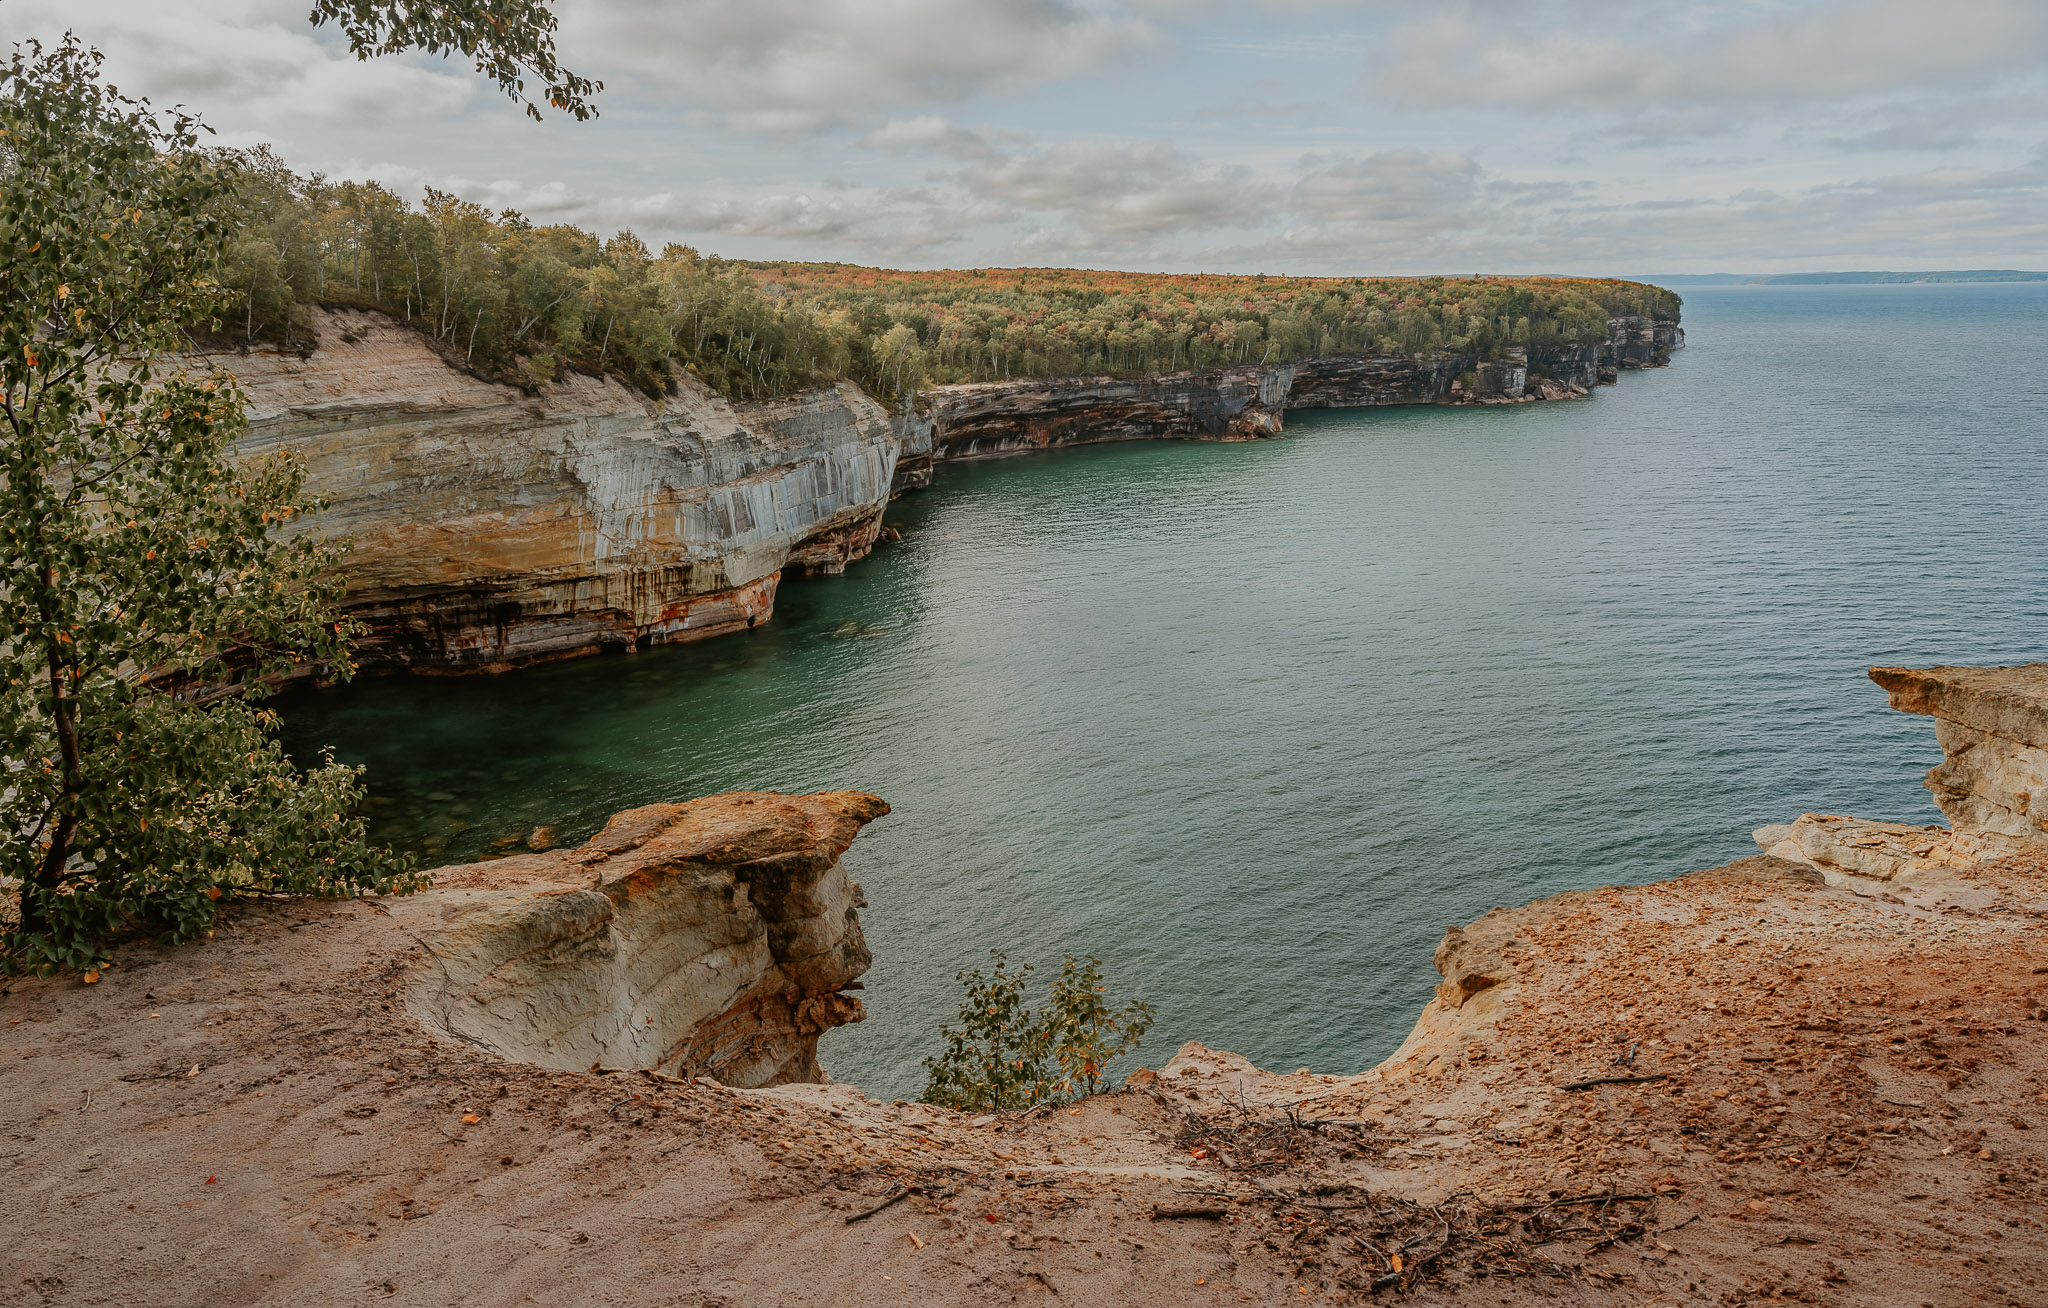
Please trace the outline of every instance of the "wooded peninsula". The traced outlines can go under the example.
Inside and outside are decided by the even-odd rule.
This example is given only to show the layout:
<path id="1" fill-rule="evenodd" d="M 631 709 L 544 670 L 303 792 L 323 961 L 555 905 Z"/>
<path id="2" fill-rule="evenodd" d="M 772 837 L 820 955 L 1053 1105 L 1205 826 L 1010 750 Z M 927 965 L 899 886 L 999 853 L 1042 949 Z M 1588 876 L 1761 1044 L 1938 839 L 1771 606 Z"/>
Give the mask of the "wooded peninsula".
<path id="1" fill-rule="evenodd" d="M 719 258 L 673 243 L 657 254 L 629 230 L 605 239 L 569 224 L 543 225 L 430 188 L 418 207 L 381 184 L 299 176 L 267 149 L 240 154 L 235 237 L 220 276 L 239 307 L 218 328 L 230 343 L 308 344 L 313 304 L 385 309 L 434 340 L 452 360 L 484 375 L 536 388 L 570 367 L 622 377 L 655 396 L 667 391 L 671 367 L 688 367 L 728 397 L 754 400 L 849 377 L 888 401 L 930 385 L 1033 377 L 1136 376 L 1245 363 L 1279 363 L 1343 353 L 1390 355 L 1456 352 L 1487 360 L 1514 346 L 1589 344 L 1607 339 L 1610 317 L 1676 315 L 1679 297 L 1656 286 L 1611 279 L 1473 277 L 1361 278 L 1142 273 L 1046 268 L 898 271 L 828 263 L 757 262 Z"/>

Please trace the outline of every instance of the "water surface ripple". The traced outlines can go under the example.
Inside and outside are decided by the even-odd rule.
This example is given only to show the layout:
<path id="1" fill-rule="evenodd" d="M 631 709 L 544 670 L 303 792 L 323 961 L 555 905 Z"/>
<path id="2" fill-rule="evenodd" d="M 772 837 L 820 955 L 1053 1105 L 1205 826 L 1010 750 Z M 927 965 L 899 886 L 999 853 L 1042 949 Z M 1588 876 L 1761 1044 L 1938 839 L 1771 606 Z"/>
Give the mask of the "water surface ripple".
<path id="1" fill-rule="evenodd" d="M 785 585 L 773 624 L 742 636 L 488 679 L 375 681 L 286 703 L 293 746 L 368 764 L 385 834 L 445 861 L 546 821 L 580 837 L 619 807 L 730 789 L 867 788 L 895 805 L 848 856 L 869 897 L 868 1022 L 826 1037 L 826 1066 L 875 1094 L 913 1094 L 955 999 L 951 975 L 997 946 L 1024 960 L 1095 951 L 1115 984 L 1158 1006 L 1151 1062 L 1193 1037 L 1280 1069 L 1360 1070 L 1392 1051 L 1435 982 L 1429 956 L 1445 924 L 1562 889 L 1659 878 L 1753 852 L 1747 830 L 1809 809 L 1932 822 L 1919 774 L 1939 757 L 1928 721 L 1891 714 L 1863 671 L 1870 663 L 2013 662 L 2048 657 L 2047 285 L 1726 288 L 1688 292 L 1689 346 L 1669 370 L 1628 376 L 1587 403 L 1290 415 L 1286 440 L 1249 444 L 1133 443 L 941 469 L 939 486 L 890 510 L 907 537 L 840 577 Z"/>

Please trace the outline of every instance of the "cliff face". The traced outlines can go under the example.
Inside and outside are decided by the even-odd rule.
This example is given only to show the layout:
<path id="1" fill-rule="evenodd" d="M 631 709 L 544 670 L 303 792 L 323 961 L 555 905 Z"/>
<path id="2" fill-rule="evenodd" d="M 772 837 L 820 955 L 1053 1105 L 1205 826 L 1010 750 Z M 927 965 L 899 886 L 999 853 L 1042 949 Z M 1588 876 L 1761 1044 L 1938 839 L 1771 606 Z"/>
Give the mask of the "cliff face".
<path id="1" fill-rule="evenodd" d="M 1945 753 L 1945 761 L 1928 772 L 1925 784 L 1954 828 L 2003 853 L 2048 844 L 2048 663 L 2006 668 L 1938 667 L 1929 669 L 1873 668 L 1870 677 L 1888 691 L 1893 709 L 1935 717 L 1936 738 Z"/>
<path id="2" fill-rule="evenodd" d="M 939 387 L 924 395 L 936 458 L 972 459 L 1066 445 L 1155 437 L 1187 437 L 1234 440 L 1279 434 L 1282 410 L 1296 374 L 1293 364 L 1275 368 L 1251 367 L 1204 373 L 1184 373 L 1129 380 L 1107 378 L 1038 380 Z"/>
<path id="3" fill-rule="evenodd" d="M 354 538 L 347 608 L 372 628 L 358 655 L 367 666 L 479 669 L 744 629 L 768 618 L 783 569 L 838 571 L 873 544 L 906 436 L 895 419 L 851 383 L 736 407 L 687 376 L 662 406 L 612 381 L 571 374 L 539 400 L 453 369 L 413 332 L 379 314 L 322 313 L 316 323 L 322 346 L 308 358 L 270 353 L 205 358 L 235 373 L 249 396 L 250 427 L 242 453 L 299 448 L 310 462 L 312 489 L 333 504 L 320 528 Z"/>
<path id="4" fill-rule="evenodd" d="M 1626 316 L 1611 321 L 1609 340 L 1599 345 L 1510 349 L 1500 361 L 1455 354 L 1394 357 L 1338 355 L 1290 363 L 1135 379 L 1089 378 L 1020 381 L 936 387 L 920 398 L 930 424 L 931 457 L 939 461 L 982 458 L 1062 445 L 1145 438 L 1252 439 L 1281 434 L 1286 410 L 1573 398 L 1617 379 L 1619 370 L 1663 366 L 1684 338 L 1675 322 Z"/>
<path id="5" fill-rule="evenodd" d="M 823 1080 L 815 1052 L 821 1032 L 865 1017 L 860 1000 L 844 992 L 871 962 L 854 910 L 865 902 L 837 860 L 865 824 L 889 811 L 885 802 L 857 791 L 797 796 L 752 791 L 622 812 L 582 848 L 442 869 L 431 892 L 391 902 L 390 911 L 428 950 L 409 991 L 409 1005 L 425 1026 L 515 1060 L 570 1071 L 602 1066 L 658 1070 L 746 1087 Z"/>
<path id="6" fill-rule="evenodd" d="M 295 448 L 309 459 L 311 489 L 332 504 L 317 528 L 354 540 L 346 608 L 369 628 L 356 653 L 364 667 L 466 672 L 744 630 L 770 618 L 779 580 L 790 572 L 838 572 L 872 548 L 889 497 L 930 484 L 935 463 L 1079 443 L 1165 436 L 1236 440 L 1279 435 L 1286 409 L 1570 398 L 1622 368 L 1658 365 L 1683 338 L 1675 323 L 1616 318 L 1607 344 L 1479 361 L 1468 356 L 1340 357 L 1139 379 L 1071 379 L 938 387 L 915 410 L 894 416 L 849 382 L 769 401 L 734 405 L 686 375 L 660 404 L 613 381 L 571 373 L 537 398 L 455 369 L 418 335 L 382 314 L 317 310 L 318 349 L 304 357 L 276 352 L 207 356 L 191 362 L 234 372 L 250 400 L 245 455 Z"/>

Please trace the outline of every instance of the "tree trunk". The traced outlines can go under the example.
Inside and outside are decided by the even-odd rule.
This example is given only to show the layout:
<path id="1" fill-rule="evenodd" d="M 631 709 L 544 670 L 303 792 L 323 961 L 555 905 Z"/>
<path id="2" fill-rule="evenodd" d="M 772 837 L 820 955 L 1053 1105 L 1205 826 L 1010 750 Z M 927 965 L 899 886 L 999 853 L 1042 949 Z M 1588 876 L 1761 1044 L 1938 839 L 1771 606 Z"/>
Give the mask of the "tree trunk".
<path id="1" fill-rule="evenodd" d="M 52 715 L 58 739 L 62 777 L 62 792 L 58 800 L 58 814 L 47 853 L 33 880 L 37 890 L 52 891 L 61 883 L 64 868 L 71 854 L 71 843 L 77 828 L 76 804 L 80 763 L 74 712 L 64 684 L 64 668 L 54 642 L 49 648 L 47 664 L 52 695 Z M 24 884 L 20 900 L 20 923 L 23 934 L 40 934 L 48 929 L 48 920 L 36 895 Z"/>

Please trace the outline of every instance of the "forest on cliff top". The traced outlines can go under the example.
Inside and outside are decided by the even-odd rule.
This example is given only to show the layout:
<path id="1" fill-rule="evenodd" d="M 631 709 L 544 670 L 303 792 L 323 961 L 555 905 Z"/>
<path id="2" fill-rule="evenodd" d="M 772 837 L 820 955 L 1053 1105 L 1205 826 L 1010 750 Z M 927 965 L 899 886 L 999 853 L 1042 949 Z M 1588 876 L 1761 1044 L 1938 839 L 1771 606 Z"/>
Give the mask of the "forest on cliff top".
<path id="1" fill-rule="evenodd" d="M 1510 346 L 1598 343 L 1615 315 L 1676 316 L 1679 297 L 1643 283 L 1571 278 L 1327 278 L 1038 269 L 895 271 L 836 264 L 730 261 L 672 243 L 658 255 L 629 230 L 605 239 L 571 225 L 543 225 L 430 188 L 418 206 L 379 184 L 298 175 L 266 148 L 221 156 L 239 174 L 233 240 L 219 276 L 235 303 L 216 331 L 230 343 L 309 344 L 311 304 L 370 306 L 391 313 L 436 342 L 446 357 L 485 375 L 538 387 L 570 367 L 619 376 L 657 396 L 668 388 L 671 368 L 687 367 L 729 397 L 752 400 L 851 377 L 882 399 L 899 400 L 928 385 L 1028 377 L 1136 375 L 1352 353 L 1387 355 L 1452 352 L 1493 359 Z"/>

